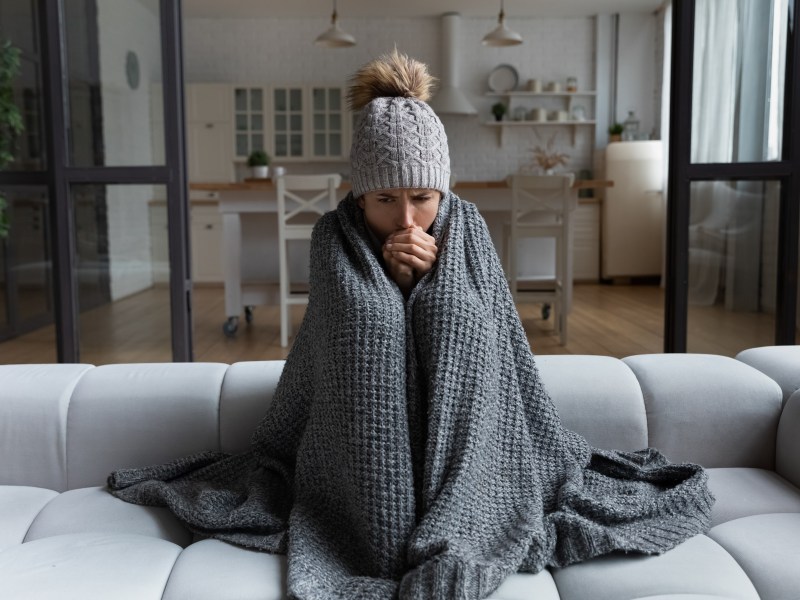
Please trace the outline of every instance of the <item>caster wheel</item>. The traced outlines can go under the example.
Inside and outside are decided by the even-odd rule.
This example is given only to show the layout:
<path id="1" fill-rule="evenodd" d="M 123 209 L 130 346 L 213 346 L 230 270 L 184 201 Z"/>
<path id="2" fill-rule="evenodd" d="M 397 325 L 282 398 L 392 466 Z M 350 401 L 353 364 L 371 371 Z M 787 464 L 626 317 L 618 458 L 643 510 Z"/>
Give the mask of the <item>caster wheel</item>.
<path id="1" fill-rule="evenodd" d="M 551 305 L 549 304 L 545 304 L 542 306 L 541 315 L 543 320 L 547 320 L 550 316 L 551 312 Z"/>
<path id="2" fill-rule="evenodd" d="M 253 321 L 253 307 L 251 306 L 246 306 L 245 309 L 245 318 L 246 322 L 249 326 Z"/>
<path id="3" fill-rule="evenodd" d="M 238 329 L 238 317 L 229 317 L 226 322 L 222 326 L 224 334 L 228 337 L 233 337 Z"/>

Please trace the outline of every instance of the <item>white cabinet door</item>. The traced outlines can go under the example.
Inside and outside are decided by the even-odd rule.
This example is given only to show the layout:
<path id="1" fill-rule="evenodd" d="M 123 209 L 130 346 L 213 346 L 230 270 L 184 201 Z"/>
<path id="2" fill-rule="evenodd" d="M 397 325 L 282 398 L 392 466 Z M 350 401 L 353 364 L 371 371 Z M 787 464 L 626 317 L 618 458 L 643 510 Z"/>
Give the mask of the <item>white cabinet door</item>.
<path id="1" fill-rule="evenodd" d="M 191 231 L 192 277 L 194 282 L 201 283 L 219 282 L 223 281 L 222 257 L 222 219 L 216 204 L 191 206 Z"/>
<path id="2" fill-rule="evenodd" d="M 233 137 L 231 87 L 226 84 L 207 84 L 202 83 L 186 85 L 187 121 L 187 156 L 189 180 L 193 182 L 228 182 L 234 180 L 233 157 Z"/>
<path id="3" fill-rule="evenodd" d="M 230 151 L 231 131 L 229 124 L 214 122 L 189 122 L 187 130 L 187 138 L 188 148 L 187 153 L 189 181 L 194 182 L 228 182 L 233 180 L 233 165 Z"/>

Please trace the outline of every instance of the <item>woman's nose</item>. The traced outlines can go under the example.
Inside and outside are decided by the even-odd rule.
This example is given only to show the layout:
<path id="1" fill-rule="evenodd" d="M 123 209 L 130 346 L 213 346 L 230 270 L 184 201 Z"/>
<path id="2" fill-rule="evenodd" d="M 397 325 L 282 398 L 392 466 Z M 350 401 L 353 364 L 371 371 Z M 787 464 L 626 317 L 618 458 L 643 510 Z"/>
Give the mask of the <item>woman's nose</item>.
<path id="1" fill-rule="evenodd" d="M 414 219 L 414 210 L 413 203 L 408 200 L 403 199 L 398 204 L 399 213 L 398 216 L 398 226 L 404 229 L 413 227 L 415 222 Z"/>

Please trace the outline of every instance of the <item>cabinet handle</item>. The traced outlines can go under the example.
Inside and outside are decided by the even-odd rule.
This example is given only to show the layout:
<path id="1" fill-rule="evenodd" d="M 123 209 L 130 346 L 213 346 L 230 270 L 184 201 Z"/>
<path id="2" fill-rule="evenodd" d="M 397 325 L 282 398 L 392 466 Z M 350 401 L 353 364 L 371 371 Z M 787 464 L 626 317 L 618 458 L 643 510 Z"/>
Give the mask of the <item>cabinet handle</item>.
<path id="1" fill-rule="evenodd" d="M 210 230 L 213 229 L 213 225 L 211 224 L 206 224 L 205 227 L 206 230 Z"/>

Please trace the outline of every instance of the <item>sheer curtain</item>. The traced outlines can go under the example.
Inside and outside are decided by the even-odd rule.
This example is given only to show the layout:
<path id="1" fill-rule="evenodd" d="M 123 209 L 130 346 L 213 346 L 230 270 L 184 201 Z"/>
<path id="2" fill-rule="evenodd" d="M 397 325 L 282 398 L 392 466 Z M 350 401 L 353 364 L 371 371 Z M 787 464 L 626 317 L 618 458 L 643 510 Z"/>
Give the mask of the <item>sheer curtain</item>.
<path id="1" fill-rule="evenodd" d="M 782 96 L 782 65 L 780 45 L 771 42 L 780 37 L 785 18 L 786 0 L 698 0 L 696 4 L 691 158 L 693 163 L 757 161 L 779 158 L 780 151 L 776 146 L 773 126 L 782 122 L 780 115 L 781 104 L 768 100 Z M 718 301 L 722 292 L 726 308 L 737 310 L 760 310 L 767 300 L 760 291 L 765 288 L 762 248 L 763 219 L 765 196 L 774 195 L 774 186 L 767 188 L 764 183 L 716 181 L 693 183 L 690 207 L 689 256 L 689 303 L 697 305 L 711 305 Z"/>

